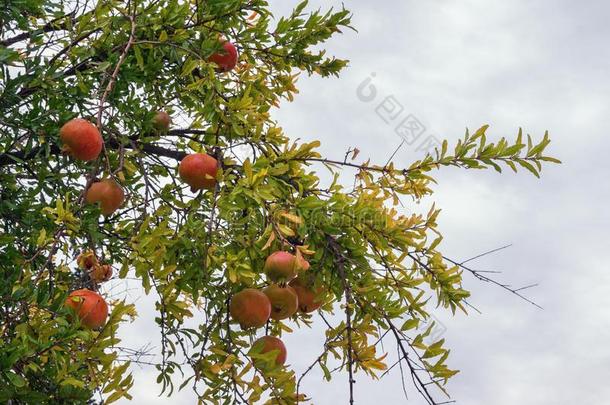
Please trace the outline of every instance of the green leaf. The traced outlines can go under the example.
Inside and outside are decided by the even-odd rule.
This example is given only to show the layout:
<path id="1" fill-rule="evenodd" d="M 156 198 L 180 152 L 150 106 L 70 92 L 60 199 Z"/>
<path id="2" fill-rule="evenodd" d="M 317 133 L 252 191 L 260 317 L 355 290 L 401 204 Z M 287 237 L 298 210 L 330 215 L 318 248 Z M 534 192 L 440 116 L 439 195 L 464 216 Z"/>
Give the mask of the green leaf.
<path id="1" fill-rule="evenodd" d="M 535 167 L 528 162 L 522 159 L 516 160 L 519 165 L 520 165 L 536 176 L 538 179 L 540 176 L 539 174 Z"/>
<path id="2" fill-rule="evenodd" d="M 9 380 L 11 384 L 18 388 L 22 388 L 26 386 L 26 381 L 22 376 L 10 371 L 5 372 L 5 373 Z"/>

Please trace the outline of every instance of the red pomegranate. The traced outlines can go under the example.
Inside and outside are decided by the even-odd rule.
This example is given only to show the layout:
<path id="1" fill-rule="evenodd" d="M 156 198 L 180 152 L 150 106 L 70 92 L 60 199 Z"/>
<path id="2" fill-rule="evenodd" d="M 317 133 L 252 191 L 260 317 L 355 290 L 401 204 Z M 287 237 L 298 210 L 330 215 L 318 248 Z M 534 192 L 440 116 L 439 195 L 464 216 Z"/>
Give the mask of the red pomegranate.
<path id="1" fill-rule="evenodd" d="M 86 289 L 72 291 L 65 302 L 65 306 L 72 308 L 80 320 L 82 325 L 91 329 L 97 329 L 105 324 L 108 313 L 108 307 L 103 297 L 96 292 Z"/>
<path id="2" fill-rule="evenodd" d="M 99 155 L 103 146 L 103 140 L 96 126 L 84 119 L 79 118 L 75 118 L 64 124 L 60 130 L 60 138 L 63 144 L 62 149 L 70 155 L 79 160 L 88 161 L 96 159 Z"/>
<path id="3" fill-rule="evenodd" d="M 190 188 L 194 191 L 202 189 L 213 189 L 216 184 L 216 177 L 218 169 L 217 164 L 217 160 L 210 156 L 204 153 L 193 153 L 195 154 L 190 154 L 183 158 L 179 166 L 179 174 L 182 180 L 192 187 Z"/>
<path id="4" fill-rule="evenodd" d="M 208 59 L 209 62 L 214 62 L 218 67 L 218 71 L 223 72 L 227 72 L 232 70 L 236 66 L 238 58 L 237 48 L 230 42 L 226 40 L 223 40 L 222 47 L 223 49 L 220 51 L 211 55 Z"/>

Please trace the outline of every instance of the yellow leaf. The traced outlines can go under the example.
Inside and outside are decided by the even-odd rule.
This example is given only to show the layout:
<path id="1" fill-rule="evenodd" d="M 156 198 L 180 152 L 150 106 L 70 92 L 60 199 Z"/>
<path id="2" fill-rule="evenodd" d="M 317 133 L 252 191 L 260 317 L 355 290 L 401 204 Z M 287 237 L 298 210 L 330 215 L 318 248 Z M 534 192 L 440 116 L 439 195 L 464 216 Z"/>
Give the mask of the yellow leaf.
<path id="1" fill-rule="evenodd" d="M 271 233 L 271 234 L 268 239 L 264 246 L 263 245 L 262 250 L 264 250 L 268 249 L 271 245 L 272 243 L 275 239 L 276 238 L 275 233 Z"/>
<path id="2" fill-rule="evenodd" d="M 41 247 L 45 244 L 46 238 L 46 230 L 43 228 L 41 231 L 37 240 L 37 247 Z"/>
<path id="3" fill-rule="evenodd" d="M 237 281 L 237 273 L 235 269 L 236 268 L 229 268 L 228 271 L 228 277 L 231 282 L 234 283 Z"/>
<path id="4" fill-rule="evenodd" d="M 244 163 L 243 166 L 244 171 L 249 182 L 252 183 L 253 175 L 251 163 L 249 158 L 247 158 Z"/>
<path id="5" fill-rule="evenodd" d="M 387 369 L 387 365 L 385 363 L 375 360 L 371 360 L 363 363 L 367 368 L 370 368 L 380 370 L 385 370 Z"/>
<path id="6" fill-rule="evenodd" d="M 315 251 L 314 250 L 310 250 L 308 249 L 309 245 L 301 245 L 303 246 L 298 246 L 297 248 L 302 254 L 307 255 L 314 255 L 315 253 Z"/>
<path id="7" fill-rule="evenodd" d="M 220 349 L 217 347 L 213 347 L 209 350 L 212 352 L 218 355 L 224 356 L 228 356 L 229 354 L 221 349 Z"/>
<path id="8" fill-rule="evenodd" d="M 293 230 L 287 226 L 286 226 L 282 224 L 278 224 L 278 227 L 281 233 L 286 236 L 294 236 L 295 234 Z"/>
<path id="9" fill-rule="evenodd" d="M 298 224 L 302 224 L 302 222 L 303 222 L 301 218 L 295 215 L 289 213 L 283 212 L 280 215 L 292 222 Z"/>
<path id="10" fill-rule="evenodd" d="M 210 367 L 210 371 L 214 374 L 219 374 L 222 370 L 221 366 L 217 364 L 215 364 Z"/>

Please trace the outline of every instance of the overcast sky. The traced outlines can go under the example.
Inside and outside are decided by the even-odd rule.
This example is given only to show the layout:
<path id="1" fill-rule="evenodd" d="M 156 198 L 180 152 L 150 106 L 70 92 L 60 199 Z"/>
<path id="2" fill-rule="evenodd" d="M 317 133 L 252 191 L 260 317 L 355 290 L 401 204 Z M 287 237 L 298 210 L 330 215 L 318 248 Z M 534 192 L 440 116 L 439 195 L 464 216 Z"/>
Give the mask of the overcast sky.
<path id="1" fill-rule="evenodd" d="M 404 1 L 380 2 L 344 1 L 354 14 L 353 25 L 359 30 L 334 38 L 327 47 L 331 52 L 352 62 L 339 79 L 301 78 L 299 85 L 301 92 L 293 104 L 284 104 L 275 116 L 288 135 L 306 140 L 321 139 L 323 153 L 330 158 L 341 158 L 348 147 L 358 146 L 361 156 L 383 164 L 401 140 L 375 110 L 379 103 L 388 96 L 403 107 L 399 120 L 412 113 L 427 129 L 420 139 L 432 136 L 454 142 L 466 129 L 490 123 L 489 137 L 515 136 L 519 127 L 538 138 L 548 129 L 553 140 L 549 152 L 565 162 L 562 166 L 546 166 L 541 181 L 531 175 L 442 169 L 433 199 L 443 210 L 438 223 L 446 238 L 440 248 L 452 258 L 463 259 L 511 243 L 512 247 L 472 263 L 475 268 L 502 271 L 498 279 L 520 285 L 541 283 L 527 294 L 545 309 L 540 310 L 495 287 L 466 278 L 466 287 L 474 293 L 471 302 L 484 313 L 452 317 L 440 311 L 437 316 L 447 328 L 445 335 L 452 350 L 449 365 L 462 371 L 448 385 L 452 398 L 465 405 L 540 405 L 605 404 L 610 396 L 610 270 L 604 256 L 610 250 L 608 202 L 610 198 L 608 148 L 610 93 L 610 4 L 606 1 L 516 0 Z M 378 382 L 357 375 L 356 404 L 406 403 L 397 371 Z M 299 374 L 319 354 L 325 328 L 318 318 L 315 328 L 286 337 L 290 363 Z M 317 405 L 348 403 L 347 379 L 339 374 L 332 383 L 323 382 L 320 373 L 311 373 L 305 380 L 304 389 L 313 394 Z M 153 304 L 150 298 L 141 298 L 139 309 L 144 317 L 126 331 L 126 345 L 157 344 L 157 331 L 146 309 Z M 157 397 L 156 370 L 135 369 L 134 404 L 165 404 L 169 400 Z M 399 150 L 394 162 L 405 165 L 423 155 L 416 142 Z M 357 96 L 357 86 L 370 77 L 378 95 L 372 102 Z M 271 2 L 278 16 L 288 14 L 296 1 L 276 0 Z M 172 404 L 196 403 L 189 389 L 173 397 Z M 424 403 L 408 383 L 409 403 L 417 405 Z M 340 6 L 341 2 L 311 1 L 312 7 Z"/>

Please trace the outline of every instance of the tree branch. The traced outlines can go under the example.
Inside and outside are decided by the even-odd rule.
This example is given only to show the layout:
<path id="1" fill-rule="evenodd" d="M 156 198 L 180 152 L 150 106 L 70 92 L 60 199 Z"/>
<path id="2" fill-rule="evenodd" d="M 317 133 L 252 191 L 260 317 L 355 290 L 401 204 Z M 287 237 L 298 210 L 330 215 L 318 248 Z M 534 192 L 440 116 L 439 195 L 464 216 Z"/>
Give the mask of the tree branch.
<path id="1" fill-rule="evenodd" d="M 24 32 L 13 37 L 4 40 L 0 40 L 0 46 L 4 46 L 7 47 L 11 45 L 30 38 L 35 35 L 55 31 L 59 31 L 66 30 L 66 24 L 64 23 L 57 25 L 56 23 L 60 20 L 70 16 L 74 16 L 74 12 L 73 12 L 52 20 L 40 28 L 32 31 Z"/>
<path id="2" fill-rule="evenodd" d="M 330 248 L 332 249 L 336 259 L 337 259 L 337 269 L 342 282 L 346 298 L 346 307 L 345 311 L 346 315 L 346 320 L 348 344 L 348 364 L 349 386 L 350 396 L 349 401 L 350 405 L 354 405 L 354 385 L 355 381 L 353 377 L 353 350 L 352 327 L 352 311 L 351 306 L 353 301 L 351 287 L 347 280 L 345 270 L 345 258 L 337 241 L 331 236 L 327 236 Z"/>
<path id="3" fill-rule="evenodd" d="M 139 142 L 132 138 L 133 144 L 127 144 L 123 146 L 128 149 L 136 149 L 149 154 L 174 159 L 178 161 L 182 160 L 187 154 L 187 153 L 181 151 L 168 149 L 152 144 Z M 35 159 L 45 148 L 44 146 L 37 146 L 28 151 L 24 151 L 8 152 L 0 154 L 0 167 L 6 166 L 14 164 L 18 164 L 24 161 Z M 110 149 L 117 149 L 120 147 L 120 143 L 114 140 L 106 141 L 106 146 Z M 56 144 L 51 144 L 49 147 L 50 154 L 55 155 L 61 154 L 61 150 Z"/>

